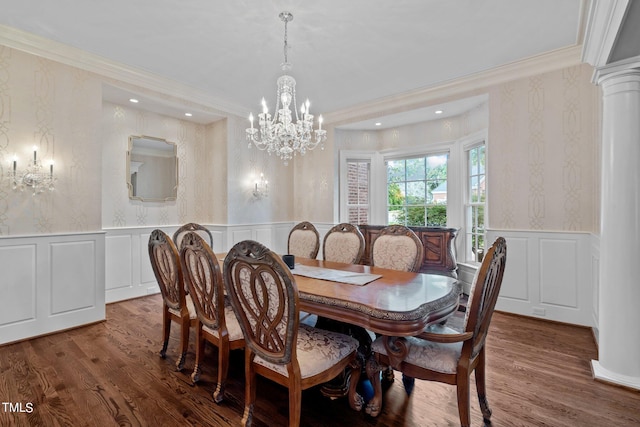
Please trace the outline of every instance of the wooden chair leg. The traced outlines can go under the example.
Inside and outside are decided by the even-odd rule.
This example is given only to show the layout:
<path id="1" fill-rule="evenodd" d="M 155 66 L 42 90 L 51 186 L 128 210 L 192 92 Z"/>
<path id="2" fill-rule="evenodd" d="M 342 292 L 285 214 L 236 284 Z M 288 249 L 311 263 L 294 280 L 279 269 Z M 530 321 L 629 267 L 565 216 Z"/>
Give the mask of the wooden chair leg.
<path id="1" fill-rule="evenodd" d="M 458 406 L 460 421 L 462 427 L 470 427 L 470 410 L 469 373 L 464 371 L 457 373 L 457 394 Z"/>
<path id="2" fill-rule="evenodd" d="M 213 394 L 213 398 L 216 403 L 222 402 L 224 395 L 224 391 L 226 383 L 228 373 L 229 363 L 229 353 L 230 353 L 228 340 L 222 339 L 219 344 L 218 353 L 218 383 L 215 390 Z"/>
<path id="3" fill-rule="evenodd" d="M 301 384 L 296 381 L 289 383 L 289 427 L 299 427 L 301 419 L 301 399 L 302 391 Z"/>
<path id="4" fill-rule="evenodd" d="M 166 356 L 166 352 L 168 345 L 170 333 L 171 319 L 170 314 L 165 306 L 163 310 L 163 344 L 162 348 L 160 352 L 160 356 L 164 359 Z"/>
<path id="5" fill-rule="evenodd" d="M 196 357 L 194 369 L 191 375 L 191 377 L 193 384 L 197 383 L 199 381 L 201 372 L 201 364 L 203 360 L 204 356 L 205 346 L 206 344 L 202 330 L 202 324 L 198 322 L 198 325 L 196 329 Z"/>
<path id="6" fill-rule="evenodd" d="M 181 336 L 180 355 L 178 360 L 176 363 L 177 371 L 181 371 L 184 367 L 185 362 L 187 349 L 188 349 L 189 339 L 190 319 L 184 319 L 183 317 L 181 324 Z"/>
<path id="7" fill-rule="evenodd" d="M 484 347 L 478 357 L 478 362 L 475 369 L 475 374 L 476 386 L 479 402 L 480 408 L 483 415 L 483 418 L 486 423 L 489 423 L 492 412 L 489 406 L 486 395 L 486 379 L 485 356 L 485 352 Z"/>
<path id="8" fill-rule="evenodd" d="M 243 427 L 250 427 L 252 424 L 253 413 L 256 397 L 256 374 L 253 365 L 254 354 L 247 348 L 245 351 L 245 406 L 242 420 L 241 421 Z"/>

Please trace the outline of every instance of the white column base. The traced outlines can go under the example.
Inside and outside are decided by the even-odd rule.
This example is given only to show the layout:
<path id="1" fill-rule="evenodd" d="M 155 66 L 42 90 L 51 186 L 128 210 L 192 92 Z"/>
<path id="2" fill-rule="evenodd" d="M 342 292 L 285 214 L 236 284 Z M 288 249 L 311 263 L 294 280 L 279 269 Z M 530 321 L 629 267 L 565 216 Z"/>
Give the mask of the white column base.
<path id="1" fill-rule="evenodd" d="M 593 378 L 600 381 L 622 386 L 638 390 L 640 390 L 640 377 L 633 377 L 620 374 L 612 372 L 602 367 L 596 359 L 591 361 L 592 368 Z"/>

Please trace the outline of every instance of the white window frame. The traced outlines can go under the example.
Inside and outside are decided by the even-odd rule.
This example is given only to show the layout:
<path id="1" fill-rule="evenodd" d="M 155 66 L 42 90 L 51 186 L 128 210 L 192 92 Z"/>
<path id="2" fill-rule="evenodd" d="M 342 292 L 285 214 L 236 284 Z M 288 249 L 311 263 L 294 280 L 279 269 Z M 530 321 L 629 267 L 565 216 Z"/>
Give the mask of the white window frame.
<path id="1" fill-rule="evenodd" d="M 487 131 L 483 130 L 452 141 L 424 144 L 401 149 L 388 149 L 380 151 L 372 151 L 340 150 L 339 157 L 339 222 L 348 221 L 346 201 L 347 193 L 347 160 L 367 160 L 371 162 L 369 196 L 370 194 L 370 223 L 376 225 L 387 225 L 387 174 L 385 164 L 386 160 L 395 160 L 404 158 L 449 153 L 447 176 L 447 227 L 459 229 L 456 241 L 456 252 L 461 255 L 457 261 L 461 263 L 470 263 L 466 258 L 466 213 L 465 209 L 467 192 L 467 164 L 465 149 L 480 144 L 485 144 L 485 174 L 488 179 L 489 163 L 489 148 Z M 489 208 L 488 204 L 490 188 L 487 184 L 487 198 L 485 204 L 485 229 L 488 228 Z"/>
<path id="2" fill-rule="evenodd" d="M 485 164 L 485 200 L 484 204 L 485 248 L 487 243 L 486 238 L 486 234 L 488 226 L 489 211 L 488 200 L 490 188 L 487 181 L 488 175 L 489 149 L 487 141 L 487 134 L 486 131 L 471 136 L 462 140 L 463 172 L 464 197 L 462 205 L 463 219 L 461 230 L 457 239 L 458 241 L 459 254 L 463 254 L 458 261 L 460 263 L 466 263 L 472 265 L 480 265 L 475 260 L 471 251 L 471 242 L 469 238 L 470 234 L 466 229 L 468 221 L 469 209 L 471 205 L 469 201 L 471 192 L 469 176 L 468 152 L 472 149 L 480 146 L 484 146 Z"/>

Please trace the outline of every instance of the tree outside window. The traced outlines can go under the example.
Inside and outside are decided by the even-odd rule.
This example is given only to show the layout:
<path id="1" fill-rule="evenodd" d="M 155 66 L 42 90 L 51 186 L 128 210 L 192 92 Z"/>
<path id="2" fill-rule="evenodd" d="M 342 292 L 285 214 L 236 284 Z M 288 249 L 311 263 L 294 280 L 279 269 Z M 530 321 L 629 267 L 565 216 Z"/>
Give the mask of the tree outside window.
<path id="1" fill-rule="evenodd" d="M 414 158 L 391 160 L 386 161 L 387 173 L 387 186 L 388 200 L 387 204 L 388 224 L 400 224 L 408 226 L 446 226 L 447 220 L 447 193 L 446 186 L 448 153 Z"/>

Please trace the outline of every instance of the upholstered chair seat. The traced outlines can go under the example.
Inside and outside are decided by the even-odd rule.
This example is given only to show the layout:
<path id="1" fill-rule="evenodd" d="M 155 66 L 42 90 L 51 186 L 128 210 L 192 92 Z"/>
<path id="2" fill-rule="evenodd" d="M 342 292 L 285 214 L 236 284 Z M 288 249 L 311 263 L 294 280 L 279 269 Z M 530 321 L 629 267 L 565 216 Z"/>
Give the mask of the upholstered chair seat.
<path id="1" fill-rule="evenodd" d="M 189 318 L 193 320 L 197 319 L 197 314 L 192 300 L 190 296 L 191 295 L 185 295 L 185 303 L 189 314 Z M 176 316 L 180 316 L 180 310 L 175 308 L 168 308 L 169 312 Z"/>
<path id="2" fill-rule="evenodd" d="M 344 359 L 357 348 L 358 344 L 354 338 L 343 334 L 324 330 L 301 324 L 298 329 L 297 346 L 297 357 L 300 368 L 300 377 L 303 379 L 312 377 L 325 371 Z M 271 363 L 256 355 L 255 362 L 288 378 L 288 374 L 286 365 Z"/>
<path id="3" fill-rule="evenodd" d="M 422 368 L 447 374 L 455 374 L 457 367 L 460 358 L 462 349 L 462 342 L 448 343 L 443 343 L 430 341 L 415 337 L 408 337 L 405 342 L 408 347 L 408 353 L 403 362 Z M 436 324 L 438 325 L 432 325 L 426 329 L 427 332 L 441 334 L 459 334 L 459 332 L 448 327 Z M 372 343 L 372 350 L 377 353 L 381 354 L 388 355 L 381 337 Z"/>

